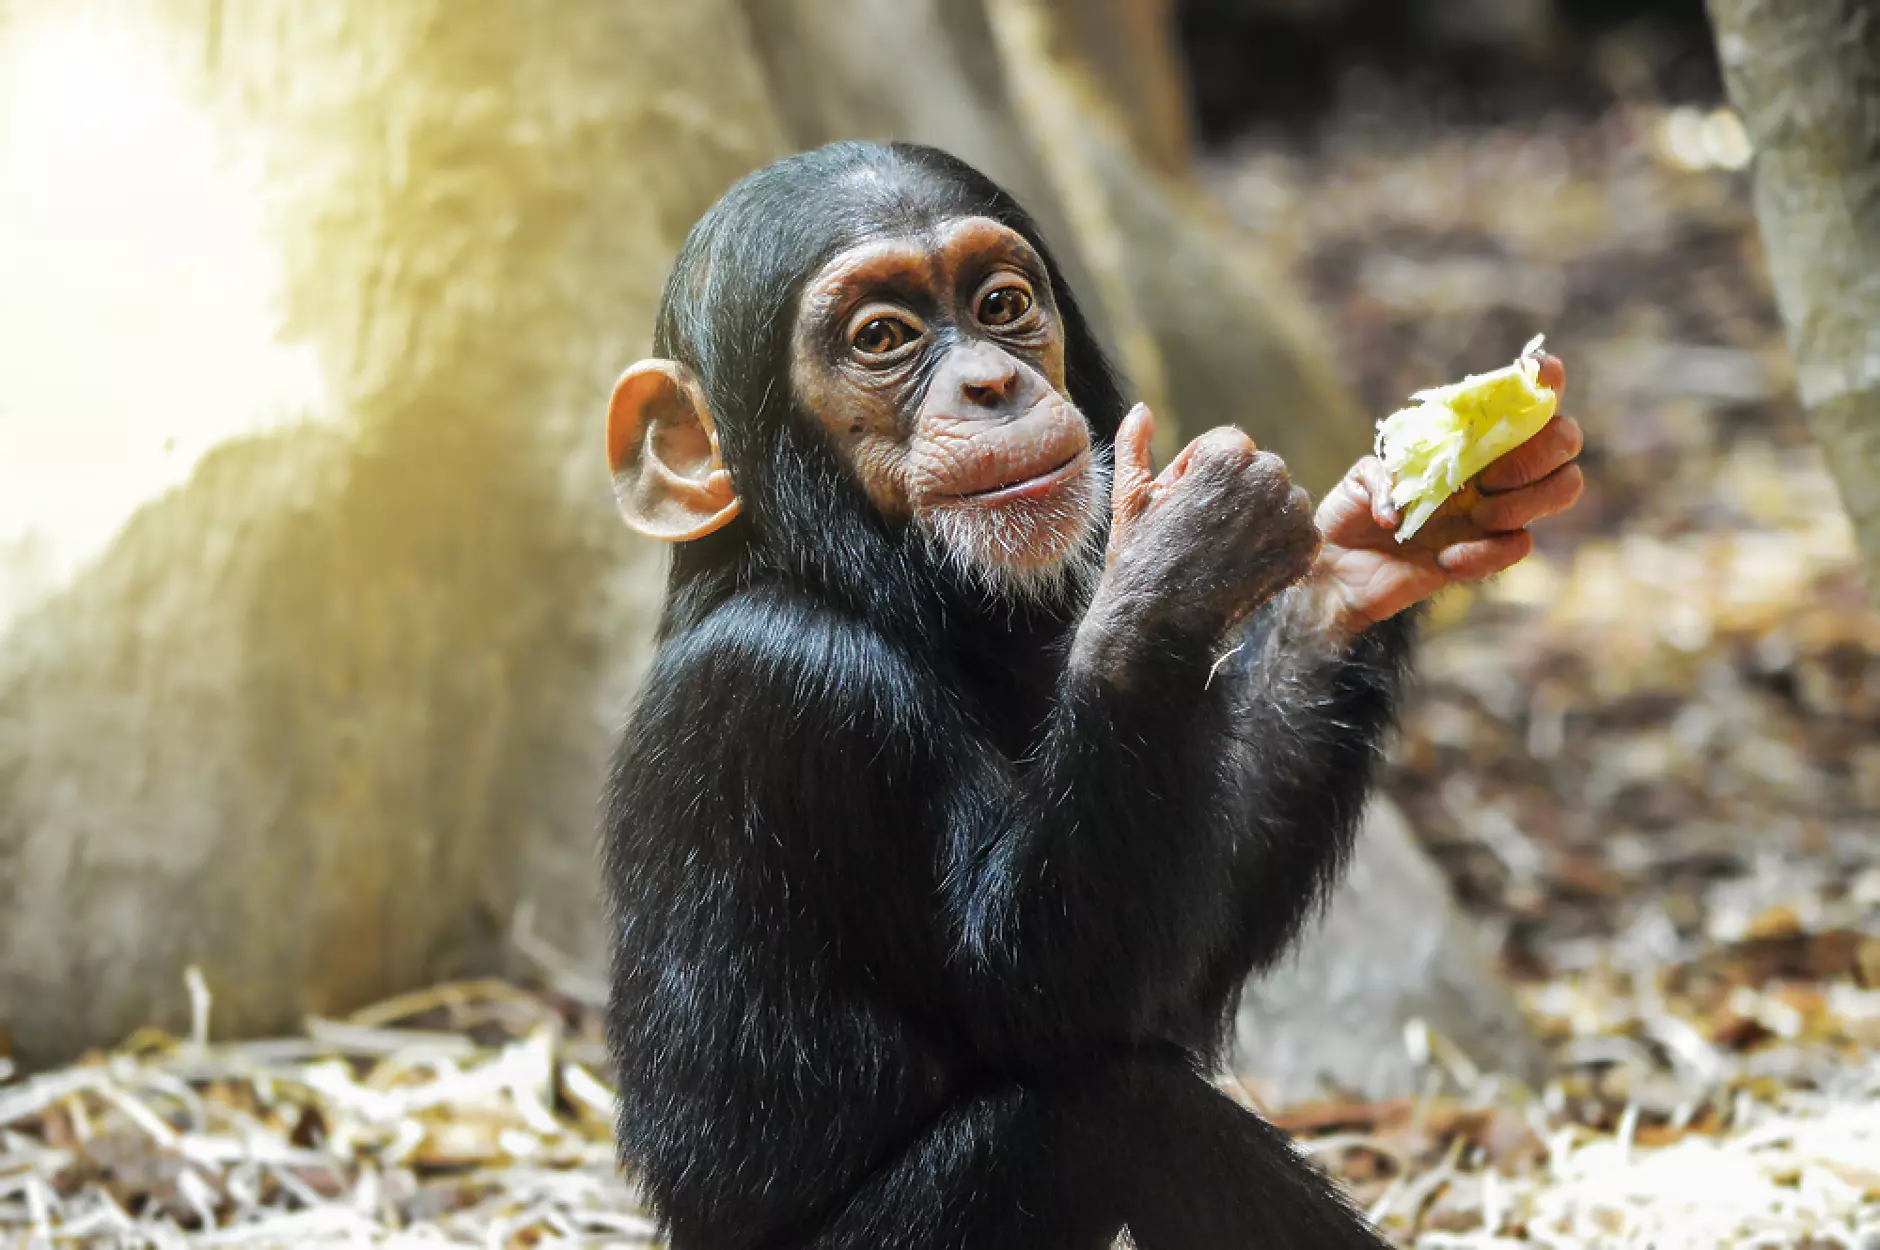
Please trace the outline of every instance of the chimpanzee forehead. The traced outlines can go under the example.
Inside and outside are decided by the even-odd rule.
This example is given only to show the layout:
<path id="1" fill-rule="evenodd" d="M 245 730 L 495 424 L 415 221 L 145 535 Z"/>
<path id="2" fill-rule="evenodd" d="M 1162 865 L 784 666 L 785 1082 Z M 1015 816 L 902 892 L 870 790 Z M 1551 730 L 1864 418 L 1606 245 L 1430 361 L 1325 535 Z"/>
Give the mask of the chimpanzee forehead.
<path id="1" fill-rule="evenodd" d="M 1043 260 L 1019 232 L 989 217 L 957 217 L 908 233 L 875 237 L 837 253 L 814 275 L 804 289 L 801 308 L 803 320 L 839 315 L 841 310 L 871 292 L 887 287 L 919 286 L 931 290 L 957 282 L 964 268 L 1000 261 L 1016 264 L 1041 282 L 1047 277 Z"/>

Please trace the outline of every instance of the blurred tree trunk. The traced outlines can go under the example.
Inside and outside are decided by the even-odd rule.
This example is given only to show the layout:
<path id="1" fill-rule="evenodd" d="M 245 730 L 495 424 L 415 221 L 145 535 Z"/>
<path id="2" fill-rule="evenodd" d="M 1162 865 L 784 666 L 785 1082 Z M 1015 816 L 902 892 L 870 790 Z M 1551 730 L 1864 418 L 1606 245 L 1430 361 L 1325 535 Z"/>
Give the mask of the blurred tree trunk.
<path id="1" fill-rule="evenodd" d="M 736 176 L 788 149 L 839 137 L 891 134 L 937 142 L 988 170 L 1035 208 L 1143 391 L 1191 429 L 1237 419 L 1321 490 L 1369 443 L 1369 431 L 1298 298 L 1156 153 L 1180 141 L 1166 112 L 1176 74 L 1165 41 L 1066 38 L 1049 23 L 1076 13 L 1154 19 L 1155 0 L 972 4 L 926 0 L 693 0 L 683 5 L 567 0 L 547 8 L 516 0 L 281 0 L 259 7 L 200 0 L 118 0 L 157 15 L 225 117 L 266 134 L 288 276 L 287 334 L 315 345 L 342 420 L 244 440 L 213 453 L 185 488 L 141 511 L 95 568 L 0 639 L 0 1008 L 29 1064 L 186 1016 L 182 969 L 200 963 L 216 995 L 219 1032 L 266 1032 L 438 978 L 502 967 L 515 908 L 533 901 L 547 939 L 598 969 L 604 933 L 593 888 L 593 814 L 610 737 L 629 697 L 661 590 L 656 551 L 628 539 L 614 518 L 597 437 L 608 385 L 645 346 L 666 267 L 687 227 Z M 1282 1097 L 1307 1094 L 1320 1075 L 1380 1094 L 1409 1088 L 1401 1026 L 1423 1015 L 1490 1064 L 1526 1067 L 1525 1039 L 1503 1040 L 1512 1009 L 1436 883 L 1405 905 L 1373 901 L 1392 881 L 1362 874 L 1318 959 L 1389 974 L 1341 981 L 1341 1049 L 1323 1045 L 1327 1019 L 1276 980 L 1248 1067 Z M 1375 853 L 1417 859 L 1408 833 L 1385 824 Z M 1144 126 L 1122 124 L 1098 81 L 1113 80 Z M 1131 68 L 1129 46 L 1159 62 Z"/>
<path id="2" fill-rule="evenodd" d="M 1880 609 L 1880 3 L 1870 0 L 1709 0 L 1726 83 L 1756 148 L 1756 206 L 1778 302 L 1798 364 L 1798 382 L 1813 434 L 1825 452 L 1863 553 L 1870 599 Z"/>
<path id="3" fill-rule="evenodd" d="M 258 6 L 151 0 L 98 8 L 120 23 L 142 20 L 228 120 L 264 134 L 286 267 L 287 335 L 314 345 L 339 419 L 218 448 L 183 489 L 142 509 L 98 565 L 0 641 L 0 1011 L 28 1063 L 120 1038 L 141 1024 L 186 1022 L 182 969 L 200 963 L 215 996 L 219 1032 L 274 1031 L 434 979 L 501 968 L 517 903 L 534 898 L 547 939 L 593 953 L 603 932 L 594 884 L 594 817 L 604 762 L 661 592 L 659 552 L 631 542 L 615 517 L 600 452 L 600 422 L 612 377 L 645 348 L 666 266 L 689 225 L 738 175 L 783 151 L 761 70 L 730 0 L 654 6 L 583 0 L 540 6 L 517 0 L 279 0 Z"/>
<path id="4" fill-rule="evenodd" d="M 1138 155 L 1162 174 L 1179 178 L 1187 172 L 1193 152 L 1188 90 L 1176 40 L 1175 6 L 1171 0 L 1045 0 L 1054 60 L 1079 69 L 1111 104 L 1113 116 Z"/>

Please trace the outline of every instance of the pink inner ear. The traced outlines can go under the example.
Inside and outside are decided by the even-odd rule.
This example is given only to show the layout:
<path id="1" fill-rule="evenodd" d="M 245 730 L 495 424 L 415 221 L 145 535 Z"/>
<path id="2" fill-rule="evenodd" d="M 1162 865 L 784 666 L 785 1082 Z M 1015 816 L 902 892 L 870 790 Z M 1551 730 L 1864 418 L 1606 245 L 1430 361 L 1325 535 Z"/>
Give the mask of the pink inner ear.
<path id="1" fill-rule="evenodd" d="M 633 367 L 621 380 L 610 408 L 606 440 L 615 496 L 623 519 L 638 532 L 662 541 L 681 542 L 712 532 L 739 514 L 739 502 L 728 475 L 720 471 L 709 419 L 702 396 L 681 367 L 669 361 L 647 361 Z"/>
<path id="2" fill-rule="evenodd" d="M 709 438 L 704 432 L 683 385 L 663 370 L 648 370 L 631 379 L 616 400 L 607 433 L 607 448 L 610 470 L 617 475 L 632 470 L 649 451 L 674 470 L 685 474 L 696 465 L 693 441 L 703 442 L 707 462 L 711 453 Z"/>
<path id="3" fill-rule="evenodd" d="M 652 452 L 659 461 L 681 477 L 701 482 L 713 467 L 714 453 L 710 437 L 684 392 L 668 391 L 652 402 L 649 414 L 647 438 Z"/>

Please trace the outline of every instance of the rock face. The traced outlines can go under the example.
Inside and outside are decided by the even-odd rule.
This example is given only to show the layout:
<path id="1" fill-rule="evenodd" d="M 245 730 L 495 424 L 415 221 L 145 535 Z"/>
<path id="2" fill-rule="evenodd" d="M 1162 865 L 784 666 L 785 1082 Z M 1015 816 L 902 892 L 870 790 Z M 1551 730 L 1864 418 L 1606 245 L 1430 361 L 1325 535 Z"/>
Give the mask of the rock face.
<path id="1" fill-rule="evenodd" d="M 1371 808 L 1346 882 L 1334 897 L 1320 926 L 1272 974 L 1249 985 L 1236 1023 L 1233 1067 L 1243 1080 L 1274 1104 L 1290 1104 L 1353 1089 L 1374 1098 L 1408 1095 L 1420 1088 L 1425 1073 L 1406 1045 L 1406 1026 L 1417 1020 L 1458 1045 L 1478 1066 L 1534 1082 L 1542 1075 L 1544 1056 L 1495 970 L 1479 935 L 1455 906 L 1445 883 L 1395 805 L 1379 798 Z"/>
<path id="2" fill-rule="evenodd" d="M 283 0 L 267 7 L 219 6 L 205 97 L 268 141 L 289 278 L 288 333 L 316 346 L 340 418 L 225 445 L 181 489 L 141 510 L 96 566 L 0 635 L 0 1018 L 29 1067 L 120 1039 L 138 1025 L 185 1023 L 184 968 L 199 964 L 215 993 L 218 1031 L 268 1032 L 442 977 L 502 968 L 515 909 L 532 902 L 539 936 L 596 968 L 604 950 L 593 860 L 595 802 L 610 740 L 643 659 L 660 594 L 661 554 L 628 538 L 614 519 L 597 437 L 608 386 L 644 348 L 669 257 L 696 216 L 741 173 L 790 148 L 877 129 L 943 143 L 1007 181 L 1038 211 L 1107 324 L 1135 345 L 1124 360 L 1160 378 L 1171 427 L 1239 419 L 1320 487 L 1367 444 L 1368 430 L 1317 351 L 1308 320 L 1178 182 L 1138 161 L 1121 129 L 1061 129 L 1064 111 L 1013 104 L 990 22 L 975 5 L 804 3 L 789 23 L 759 0 L 656 5 L 570 0 L 545 8 L 513 0 Z M 1245 1035 L 1254 1076 L 1331 1070 L 1348 1083 L 1401 1081 L 1384 1058 L 1409 1014 L 1432 1015 L 1463 1041 L 1509 1016 L 1492 975 L 1468 958 L 1440 884 L 1401 831 L 1361 854 L 1358 878 L 1298 970 L 1268 980 Z M 150 0 L 200 62 L 197 4 Z M 1108 215 L 1064 211 L 1066 193 L 1097 186 Z M 950 54 L 892 57 L 893 41 Z M 1071 154 L 1043 173 L 1038 144 Z M 1352 1053 L 1331 1063 L 1326 1032 Z M 1408 862 L 1368 873 L 1375 854 Z"/>

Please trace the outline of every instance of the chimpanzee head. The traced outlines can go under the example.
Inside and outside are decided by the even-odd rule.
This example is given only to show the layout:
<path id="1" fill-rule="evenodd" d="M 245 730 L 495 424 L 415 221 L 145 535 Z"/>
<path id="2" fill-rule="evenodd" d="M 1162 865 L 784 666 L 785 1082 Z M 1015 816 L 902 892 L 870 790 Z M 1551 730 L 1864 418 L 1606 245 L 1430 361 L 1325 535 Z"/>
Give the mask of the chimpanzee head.
<path id="1" fill-rule="evenodd" d="M 884 565 L 882 554 L 855 548 L 885 545 L 997 594 L 1033 598 L 1061 593 L 1099 565 L 1107 514 L 1109 448 L 1125 408 L 1114 376 L 1031 218 L 1006 192 L 956 158 L 919 145 L 841 143 L 779 161 L 737 183 L 689 233 L 667 284 L 651 359 L 632 366 L 616 386 L 609 414 L 607 448 L 622 514 L 641 533 L 679 544 L 674 580 L 706 568 L 783 569 L 798 577 Z"/>

